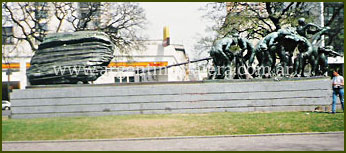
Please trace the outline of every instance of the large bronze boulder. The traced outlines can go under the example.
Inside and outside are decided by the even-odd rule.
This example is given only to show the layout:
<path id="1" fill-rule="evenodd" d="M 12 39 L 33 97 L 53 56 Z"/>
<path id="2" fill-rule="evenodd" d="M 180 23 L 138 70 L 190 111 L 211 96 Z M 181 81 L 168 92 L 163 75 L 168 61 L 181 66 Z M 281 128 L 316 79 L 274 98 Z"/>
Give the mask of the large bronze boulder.
<path id="1" fill-rule="evenodd" d="M 94 81 L 102 75 L 101 70 L 103 72 L 112 59 L 115 46 L 114 45 L 106 34 L 102 32 L 92 31 L 79 31 L 81 32 L 49 34 L 40 45 L 31 60 L 31 65 L 27 72 L 27 76 L 31 85 L 64 84 L 72 84 L 82 82 Z"/>

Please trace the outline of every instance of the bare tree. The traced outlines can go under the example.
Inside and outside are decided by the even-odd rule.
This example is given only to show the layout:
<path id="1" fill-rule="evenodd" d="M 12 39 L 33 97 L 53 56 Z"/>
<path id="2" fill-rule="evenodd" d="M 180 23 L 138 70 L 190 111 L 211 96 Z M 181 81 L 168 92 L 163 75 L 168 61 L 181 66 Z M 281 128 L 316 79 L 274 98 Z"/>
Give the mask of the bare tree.
<path id="1" fill-rule="evenodd" d="M 71 23 L 75 31 L 90 30 L 95 30 L 102 31 L 108 34 L 120 51 L 127 52 L 134 48 L 138 48 L 142 46 L 141 40 L 145 39 L 139 33 L 140 29 L 143 29 L 146 22 L 145 12 L 143 8 L 140 7 L 138 3 L 131 3 L 127 2 L 123 3 L 110 3 L 88 2 L 84 2 L 80 3 L 79 10 L 75 9 L 75 7 L 67 7 L 68 11 L 71 15 L 67 18 L 67 22 Z M 101 19 L 100 20 L 100 15 L 103 15 Z"/>
<path id="2" fill-rule="evenodd" d="M 4 2 L 2 6 L 4 7 L 9 14 L 9 16 L 11 20 L 14 24 L 18 26 L 21 34 L 19 35 L 13 35 L 13 37 L 19 41 L 23 40 L 27 42 L 30 46 L 33 51 L 37 51 L 37 46 L 35 42 L 36 41 L 42 42 L 43 38 L 46 34 L 47 30 L 43 28 L 42 24 L 40 24 L 40 19 L 36 18 L 35 14 L 35 10 L 36 12 L 45 9 L 46 5 L 44 5 L 39 8 L 36 6 L 28 2 L 23 2 L 17 3 L 17 5 L 10 4 L 10 2 Z"/>
<path id="3" fill-rule="evenodd" d="M 43 40 L 47 33 L 65 32 L 67 30 L 62 27 L 69 27 L 68 30 L 73 31 L 94 30 L 103 31 L 109 35 L 120 51 L 128 52 L 131 48 L 140 46 L 141 44 L 139 40 L 143 39 L 139 32 L 143 27 L 146 22 L 146 19 L 144 9 L 140 7 L 138 3 L 130 3 L 126 2 L 122 3 L 102 2 L 82 2 L 78 3 L 64 2 L 4 2 L 3 6 L 9 13 L 9 15 L 14 24 L 18 26 L 21 34 L 14 38 L 27 41 L 33 51 L 37 51 L 37 44 Z M 43 12 L 53 13 L 53 17 L 48 17 L 45 19 L 40 18 L 40 17 L 36 15 Z M 52 20 L 58 21 L 54 28 L 55 29 L 45 27 Z"/>
<path id="4" fill-rule="evenodd" d="M 215 38 L 211 36 L 204 36 L 199 39 L 197 43 L 194 47 L 194 51 L 195 51 L 193 56 L 193 60 L 195 59 L 199 59 L 204 58 L 209 56 L 209 52 L 208 52 L 210 49 Z"/>
<path id="5" fill-rule="evenodd" d="M 331 27 L 331 29 L 329 33 L 327 35 L 325 44 L 333 46 L 336 51 L 343 54 L 344 52 L 344 13 L 343 11 L 344 7 L 344 3 L 342 2 L 336 2 L 340 4 L 336 6 L 333 10 L 333 12 L 327 12 L 332 15 L 331 16 L 330 18 L 327 18 L 325 25 Z M 325 12 L 329 11 L 330 10 L 325 10 Z"/>
<path id="6" fill-rule="evenodd" d="M 56 28 L 55 32 L 60 32 L 61 28 L 61 27 L 63 23 L 67 18 L 73 8 L 72 5 L 74 5 L 70 2 L 52 2 L 52 3 L 54 7 L 54 15 L 58 21 L 58 26 Z"/>
<path id="7" fill-rule="evenodd" d="M 142 46 L 141 41 L 138 41 L 145 39 L 139 34 L 139 29 L 143 29 L 146 23 L 145 10 L 140 7 L 138 3 L 130 3 L 120 3 L 108 7 L 113 10 L 107 13 L 107 17 L 104 22 L 100 25 L 99 29 L 107 33 L 119 49 L 124 51 L 128 51 L 133 47 L 138 49 L 138 47 Z"/>

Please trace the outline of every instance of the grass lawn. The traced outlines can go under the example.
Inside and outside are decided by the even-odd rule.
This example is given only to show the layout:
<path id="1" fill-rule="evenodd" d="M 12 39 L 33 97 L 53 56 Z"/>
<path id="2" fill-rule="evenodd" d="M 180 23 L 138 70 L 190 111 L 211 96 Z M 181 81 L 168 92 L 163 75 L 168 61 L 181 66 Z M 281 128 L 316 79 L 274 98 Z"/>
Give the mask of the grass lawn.
<path id="1" fill-rule="evenodd" d="M 98 139 L 121 138 L 156 137 L 185 136 L 199 136 L 222 135 L 252 134 L 275 133 L 312 132 L 344 131 L 344 113 L 331 114 L 323 113 L 301 112 L 284 112 L 262 113 L 255 112 L 245 113 L 225 112 L 223 113 L 189 114 L 171 114 L 149 115 L 104 116 L 98 117 L 77 117 L 55 118 L 27 119 L 12 119 L 2 118 L 2 141 L 39 140 L 56 140 L 79 139 Z"/>

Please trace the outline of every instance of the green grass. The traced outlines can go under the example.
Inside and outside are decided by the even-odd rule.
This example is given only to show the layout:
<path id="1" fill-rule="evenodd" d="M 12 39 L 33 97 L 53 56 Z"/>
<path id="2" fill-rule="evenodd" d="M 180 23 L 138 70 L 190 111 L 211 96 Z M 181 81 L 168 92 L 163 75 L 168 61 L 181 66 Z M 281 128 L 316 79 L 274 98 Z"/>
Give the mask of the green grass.
<path id="1" fill-rule="evenodd" d="M 99 117 L 77 117 L 55 118 L 31 119 L 2 119 L 2 141 L 39 140 L 57 140 L 80 139 L 98 139 L 121 138 L 154 137 L 187 136 L 229 135 L 248 134 L 279 133 L 310 132 L 344 131 L 344 113 L 330 114 L 323 113 L 291 112 L 255 113 L 243 113 L 225 112 L 223 113 L 189 114 L 172 114 L 150 115 L 103 116 Z"/>

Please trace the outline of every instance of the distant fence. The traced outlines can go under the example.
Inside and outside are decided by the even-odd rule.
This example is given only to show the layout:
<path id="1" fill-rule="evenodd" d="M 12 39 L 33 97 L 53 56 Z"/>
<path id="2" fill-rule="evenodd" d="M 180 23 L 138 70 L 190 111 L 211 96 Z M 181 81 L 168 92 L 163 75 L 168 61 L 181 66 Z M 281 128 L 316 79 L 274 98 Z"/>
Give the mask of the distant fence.
<path id="1" fill-rule="evenodd" d="M 114 115 L 137 114 L 181 113 L 231 112 L 273 111 L 312 111 L 316 106 L 323 105 L 329 105 L 331 102 L 331 80 L 326 78 L 287 81 L 247 81 L 243 82 L 235 81 L 205 81 L 199 82 L 165 83 L 122 85 L 113 84 L 105 85 L 68 85 L 30 88 L 23 90 L 14 90 L 11 95 L 12 109 L 12 118 L 36 118 L 53 117 L 76 116 L 91 116 Z"/>

